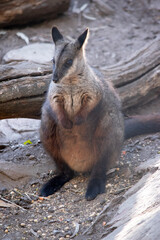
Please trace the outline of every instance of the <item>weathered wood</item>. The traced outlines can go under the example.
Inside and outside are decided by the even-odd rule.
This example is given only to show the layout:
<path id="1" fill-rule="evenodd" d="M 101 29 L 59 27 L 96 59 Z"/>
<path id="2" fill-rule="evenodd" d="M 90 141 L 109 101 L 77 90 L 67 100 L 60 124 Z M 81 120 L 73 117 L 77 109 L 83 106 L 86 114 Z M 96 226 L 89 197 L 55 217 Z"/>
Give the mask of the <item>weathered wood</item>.
<path id="1" fill-rule="evenodd" d="M 0 65 L 0 119 L 21 117 L 32 118 L 40 118 L 41 107 L 44 100 L 47 89 L 52 76 L 52 66 L 44 65 L 40 65 L 35 63 L 25 62 L 11 64 Z M 122 101 L 124 112 L 128 109 L 148 102 L 160 96 L 160 40 L 156 40 L 148 46 L 143 48 L 130 59 L 118 65 L 103 71 L 105 77 L 113 82 L 119 93 Z"/>
<path id="2" fill-rule="evenodd" d="M 155 99 L 159 96 L 160 96 L 160 65 L 154 68 L 154 69 L 148 72 L 141 77 L 139 77 L 136 81 L 132 82 L 129 84 L 122 87 L 118 88 L 119 95 L 120 95 L 124 111 L 132 107 L 142 105 L 147 103 Z"/>
<path id="3" fill-rule="evenodd" d="M 51 66 L 45 65 L 41 65 L 41 68 L 37 63 L 22 62 L 15 65 L 10 64 L 4 65 L 0 65 L 0 70 L 1 74 L 0 81 L 0 119 L 9 118 L 21 117 L 36 118 L 40 118 L 41 108 L 43 102 L 45 98 L 45 94 L 47 90 L 52 74 Z"/>
<path id="4" fill-rule="evenodd" d="M 157 157 L 153 159 L 150 159 L 138 167 L 137 172 L 143 172 L 147 171 L 148 173 L 141 178 L 136 184 L 125 193 L 123 197 L 124 201 L 118 206 L 108 209 L 107 213 L 105 217 L 112 218 L 107 220 L 106 230 L 105 234 L 102 235 L 106 237 L 101 237 L 102 240 L 114 240 L 112 239 L 121 240 L 140 240 L 144 239 L 153 240 L 158 240 L 160 235 L 160 230 L 159 226 L 160 222 L 160 195 L 158 190 L 160 182 L 160 176 L 159 172 L 160 164 L 160 158 L 157 154 Z"/>
<path id="5" fill-rule="evenodd" d="M 0 3 L 0 27 L 4 27 L 16 25 L 23 25 L 28 23 L 39 22 L 46 19 L 52 19 L 58 16 L 58 14 L 62 13 L 67 10 L 69 6 L 70 0 L 38 0 L 40 1 L 34 0 L 29 0 L 31 1 L 25 0 L 1 0 Z"/>
<path id="6" fill-rule="evenodd" d="M 129 59 L 120 63 L 115 66 L 110 67 L 106 69 L 101 69 L 104 70 L 107 77 L 109 79 L 113 82 L 114 86 L 119 87 L 123 86 L 135 81 L 139 78 L 140 78 L 148 72 L 155 68 L 156 66 L 160 65 L 160 39 L 158 39 L 149 44 L 138 51 Z"/>
<path id="7" fill-rule="evenodd" d="M 151 101 L 159 96 L 160 96 L 160 39 L 157 39 L 148 45 L 144 47 L 138 51 L 129 59 L 116 65 L 106 69 L 103 69 L 103 72 L 107 79 L 109 79 L 118 90 L 122 103 L 124 111 L 132 107 L 144 104 Z"/>

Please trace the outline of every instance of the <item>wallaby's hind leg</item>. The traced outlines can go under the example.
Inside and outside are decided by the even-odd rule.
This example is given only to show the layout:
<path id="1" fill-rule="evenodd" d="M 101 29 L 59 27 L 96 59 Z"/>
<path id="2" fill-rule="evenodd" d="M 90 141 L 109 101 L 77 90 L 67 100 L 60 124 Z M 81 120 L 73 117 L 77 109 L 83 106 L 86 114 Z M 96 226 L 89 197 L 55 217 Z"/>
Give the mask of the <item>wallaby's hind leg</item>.
<path id="1" fill-rule="evenodd" d="M 71 179 L 73 178 L 74 174 L 74 172 L 64 163 L 63 167 L 63 171 L 61 170 L 60 174 L 56 176 L 51 179 L 46 183 L 43 185 L 40 191 L 40 196 L 44 196 L 46 197 L 50 195 L 51 195 L 57 191 L 67 182 Z"/>
<path id="2" fill-rule="evenodd" d="M 87 189 L 86 194 L 85 196 L 86 200 L 92 200 L 96 198 L 98 194 L 104 193 L 105 192 L 106 176 L 107 163 L 106 159 L 107 157 L 107 153 L 106 156 L 101 159 L 93 168 L 91 174 Z"/>

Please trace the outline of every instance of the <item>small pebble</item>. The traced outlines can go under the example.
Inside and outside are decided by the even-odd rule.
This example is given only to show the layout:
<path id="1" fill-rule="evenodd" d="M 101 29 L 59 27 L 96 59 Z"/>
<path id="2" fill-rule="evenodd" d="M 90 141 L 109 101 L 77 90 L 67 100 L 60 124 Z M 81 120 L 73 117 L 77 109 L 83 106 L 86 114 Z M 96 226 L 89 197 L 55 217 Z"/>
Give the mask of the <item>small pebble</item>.
<path id="1" fill-rule="evenodd" d="M 30 156 L 32 154 L 28 152 L 27 154 L 26 152 L 26 156 Z"/>
<path id="2" fill-rule="evenodd" d="M 89 217 L 86 219 L 88 222 L 92 222 L 93 218 L 91 217 Z"/>
<path id="3" fill-rule="evenodd" d="M 25 227 L 27 225 L 24 223 L 20 223 L 21 228 L 22 227 Z"/>
<path id="4" fill-rule="evenodd" d="M 56 221 L 54 220 L 49 220 L 49 223 L 54 223 Z"/>
<path id="5" fill-rule="evenodd" d="M 67 225 L 64 229 L 65 231 L 69 230 L 69 227 Z"/>
<path id="6" fill-rule="evenodd" d="M 152 136 L 151 139 L 152 141 L 156 140 L 160 138 L 159 136 Z"/>
<path id="7" fill-rule="evenodd" d="M 105 203 L 106 201 L 104 199 L 100 201 L 100 205 L 106 204 Z"/>
<path id="8" fill-rule="evenodd" d="M 51 208 L 50 209 L 49 207 L 48 212 L 53 213 L 55 212 L 55 210 Z"/>
<path id="9" fill-rule="evenodd" d="M 53 229 L 53 234 L 55 235 L 61 232 L 60 230 L 55 229 L 54 231 Z"/>
<path id="10" fill-rule="evenodd" d="M 138 145 L 136 148 L 138 149 L 136 150 L 143 150 L 143 147 Z"/>
<path id="11" fill-rule="evenodd" d="M 101 224 L 104 226 L 106 226 L 106 222 L 105 221 Z"/>
<path id="12" fill-rule="evenodd" d="M 31 160 L 35 160 L 35 156 L 34 155 L 30 155 L 28 159 Z"/>

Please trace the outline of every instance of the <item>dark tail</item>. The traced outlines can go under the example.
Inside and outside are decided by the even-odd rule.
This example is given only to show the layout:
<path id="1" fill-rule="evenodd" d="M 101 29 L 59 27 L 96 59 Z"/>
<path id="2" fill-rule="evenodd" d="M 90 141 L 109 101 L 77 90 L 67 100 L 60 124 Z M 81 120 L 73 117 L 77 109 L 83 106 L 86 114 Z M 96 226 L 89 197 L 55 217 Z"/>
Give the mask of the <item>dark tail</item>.
<path id="1" fill-rule="evenodd" d="M 126 139 L 139 135 L 154 133 L 159 132 L 160 130 L 160 114 L 158 115 L 144 115 L 140 116 L 136 115 L 136 116 L 129 117 L 126 119 L 125 120 L 125 139 Z"/>

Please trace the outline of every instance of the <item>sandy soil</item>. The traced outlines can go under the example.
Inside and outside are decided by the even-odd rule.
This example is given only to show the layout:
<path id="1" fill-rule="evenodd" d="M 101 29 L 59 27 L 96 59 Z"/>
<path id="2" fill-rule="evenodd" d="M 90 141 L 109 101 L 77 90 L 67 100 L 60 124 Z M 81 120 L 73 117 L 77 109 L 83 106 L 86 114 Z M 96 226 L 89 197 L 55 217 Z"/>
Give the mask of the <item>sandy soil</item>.
<path id="1" fill-rule="evenodd" d="M 0 155 L 0 164 L 4 163 L 9 166 L 11 164 L 20 164 L 24 170 L 27 166 L 33 174 L 22 181 L 21 177 L 14 179 L 9 179 L 9 185 L 0 186 L 1 200 L 6 199 L 13 204 L 9 207 L 0 208 L 0 238 L 4 240 L 41 239 L 60 239 L 95 240 L 100 239 L 106 231 L 105 227 L 108 221 L 113 216 L 108 216 L 104 215 L 96 224 L 92 230 L 83 235 L 84 231 L 90 226 L 101 211 L 113 198 L 123 195 L 125 191 L 141 178 L 144 172 L 139 172 L 135 169 L 141 162 L 160 154 L 160 133 L 154 135 L 137 137 L 129 140 L 124 143 L 119 165 L 108 175 L 108 179 L 106 185 L 106 193 L 99 196 L 91 202 L 87 202 L 84 198 L 85 191 L 87 186 L 88 176 L 79 175 L 68 183 L 59 191 L 53 195 L 45 199 L 39 198 L 38 194 L 40 186 L 55 173 L 55 168 L 53 163 L 44 151 L 39 139 L 39 135 L 37 130 L 26 133 L 27 127 L 15 140 L 9 141 L 10 135 L 8 138 L 7 145 L 2 145 Z M 158 1 L 139 1 L 138 0 L 132 1 L 114 0 L 109 3 L 114 13 L 108 15 L 101 12 L 94 2 L 85 1 L 74 1 L 69 11 L 55 20 L 21 28 L 0 31 L 0 59 L 3 64 L 3 55 L 10 50 L 26 45 L 24 41 L 17 37 L 16 33 L 20 31 L 29 37 L 30 42 L 51 42 L 50 30 L 53 25 L 57 25 L 68 38 L 76 38 L 86 27 L 90 27 L 90 36 L 87 47 L 86 54 L 91 65 L 100 69 L 106 68 L 108 66 L 123 61 L 136 51 L 156 38 L 160 36 L 159 22 L 160 22 Z M 156 106 L 152 111 L 158 111 L 159 103 L 153 104 L 142 108 L 132 110 L 132 113 L 136 112 L 149 112 L 152 107 Z M 88 4 L 87 8 L 80 15 L 75 12 L 87 2 Z M 33 144 L 24 145 L 23 143 L 29 139 Z"/>

